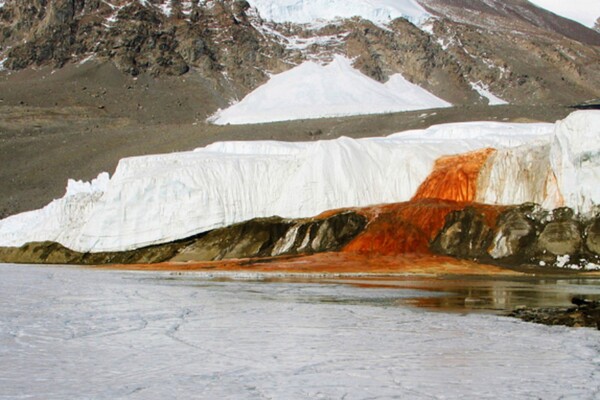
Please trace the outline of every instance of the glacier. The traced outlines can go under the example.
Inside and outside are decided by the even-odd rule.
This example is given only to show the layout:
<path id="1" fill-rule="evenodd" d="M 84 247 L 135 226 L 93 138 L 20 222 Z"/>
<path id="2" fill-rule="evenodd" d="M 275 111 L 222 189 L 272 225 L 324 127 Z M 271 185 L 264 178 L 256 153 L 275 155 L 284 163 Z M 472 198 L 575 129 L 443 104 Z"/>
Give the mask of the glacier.
<path id="1" fill-rule="evenodd" d="M 249 4 L 257 9 L 262 18 L 276 22 L 289 22 L 301 24 L 313 24 L 322 21 L 330 21 L 341 18 L 359 17 L 380 24 L 385 24 L 396 18 L 405 18 L 414 23 L 419 23 L 431 15 L 414 0 L 250 0 Z"/>
<path id="2" fill-rule="evenodd" d="M 549 208 L 567 205 L 582 213 L 591 212 L 600 200 L 600 111 L 578 111 L 556 124 L 539 123 L 529 124 L 486 122 L 453 123 L 381 137 L 357 139 L 343 137 L 333 140 L 295 143 L 268 141 L 220 142 L 193 151 L 127 158 L 120 161 L 113 176 L 109 179 L 104 175 L 90 185 L 71 183 L 66 195 L 41 209 L 12 216 L 0 221 L 0 246 L 17 246 L 36 241 L 55 241 L 71 249 L 82 252 L 123 251 L 175 240 L 258 217 L 278 216 L 289 218 L 310 217 L 331 209 L 408 201 L 432 171 L 435 161 L 440 157 L 486 148 L 497 149 L 495 156 L 491 157 L 478 191 L 486 202 L 494 204 L 512 204 L 535 200 Z"/>
<path id="3" fill-rule="evenodd" d="M 253 91 L 240 101 L 210 117 L 209 121 L 219 125 L 259 123 L 303 119 L 370 114 L 450 107 L 451 104 L 439 98 L 420 87 L 408 81 L 400 74 L 393 74 L 385 84 L 375 81 L 354 68 L 350 59 L 336 54 L 332 62 L 324 66 L 312 61 L 307 61 L 287 71 L 270 77 L 269 81 Z"/>

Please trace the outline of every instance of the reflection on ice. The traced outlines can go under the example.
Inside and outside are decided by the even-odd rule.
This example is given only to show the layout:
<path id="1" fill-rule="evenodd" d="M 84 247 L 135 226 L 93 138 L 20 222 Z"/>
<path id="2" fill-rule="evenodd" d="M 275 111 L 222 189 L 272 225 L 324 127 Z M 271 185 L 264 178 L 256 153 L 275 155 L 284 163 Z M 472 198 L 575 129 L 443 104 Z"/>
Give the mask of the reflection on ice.
<path id="1" fill-rule="evenodd" d="M 417 289 L 372 289 L 343 285 L 203 281 L 184 277 L 174 280 L 164 279 L 166 275 L 58 268 L 2 265 L 0 284 L 0 399 L 67 399 L 82 398 L 105 399 L 223 398 L 326 399 L 403 398 L 412 399 L 495 398 L 592 399 L 600 397 L 600 333 L 595 330 L 540 326 L 488 315 L 465 315 L 430 313 L 394 306 L 397 301 L 418 295 Z"/>

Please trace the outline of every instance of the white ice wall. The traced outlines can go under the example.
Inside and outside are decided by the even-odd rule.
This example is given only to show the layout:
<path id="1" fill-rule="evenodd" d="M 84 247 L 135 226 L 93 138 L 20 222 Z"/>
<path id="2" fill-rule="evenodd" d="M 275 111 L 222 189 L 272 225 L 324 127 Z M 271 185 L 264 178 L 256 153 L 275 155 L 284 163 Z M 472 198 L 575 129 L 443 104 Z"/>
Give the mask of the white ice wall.
<path id="1" fill-rule="evenodd" d="M 194 151 L 123 159 L 110 181 L 96 185 L 97 191 L 83 185 L 78 192 L 73 185 L 64 198 L 54 201 L 43 209 L 10 217 L 0 222 L 0 246 L 18 246 L 31 241 L 52 240 L 78 251 L 120 251 L 178 239 L 252 218 L 279 215 L 283 217 L 309 217 L 330 209 L 409 200 L 431 171 L 437 157 L 490 147 L 501 149 L 525 145 L 548 149 L 552 145 L 552 160 L 557 176 L 557 187 L 564 192 L 567 205 L 585 211 L 599 201 L 597 192 L 599 156 L 596 143 L 600 137 L 600 112 L 577 112 L 555 127 L 551 124 L 509 124 L 485 122 L 440 125 L 427 129 L 395 134 L 384 138 L 352 139 L 344 137 L 336 140 L 300 143 L 284 143 L 271 141 L 218 143 Z M 508 170 L 498 166 L 491 184 L 501 195 L 493 201 L 510 204 L 536 200 L 526 198 L 533 190 L 516 190 L 520 187 L 528 188 L 528 173 L 519 170 L 520 157 L 504 157 Z M 522 165 L 524 171 L 531 167 Z"/>
<path id="2" fill-rule="evenodd" d="M 566 205 L 573 207 L 578 212 L 585 213 L 591 211 L 594 205 L 600 204 L 600 111 L 578 111 L 565 120 L 557 122 L 550 160 L 557 179 L 559 188 Z"/>

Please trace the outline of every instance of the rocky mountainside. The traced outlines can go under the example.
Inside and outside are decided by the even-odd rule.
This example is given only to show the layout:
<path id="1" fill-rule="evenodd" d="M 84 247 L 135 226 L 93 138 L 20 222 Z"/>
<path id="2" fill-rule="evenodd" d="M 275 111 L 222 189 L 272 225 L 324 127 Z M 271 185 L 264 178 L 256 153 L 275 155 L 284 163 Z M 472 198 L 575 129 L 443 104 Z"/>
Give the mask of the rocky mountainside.
<path id="1" fill-rule="evenodd" d="M 270 74 L 282 72 L 306 60 L 330 61 L 333 54 L 342 54 L 354 60 L 354 66 L 367 75 L 383 83 L 396 72 L 452 104 L 487 103 L 481 91 L 489 91 L 510 103 L 569 103 L 600 97 L 600 33 L 542 10 L 523 0 L 498 1 L 464 0 L 418 0 L 432 18 L 414 23 L 402 18 L 383 24 L 359 18 L 355 18 L 311 24 L 276 23 L 263 19 L 251 2 L 240 0 L 109 0 L 6 0 L 0 7 L 0 50 L 4 68 L 14 70 L 47 65 L 58 67 L 92 58 L 98 61 L 112 61 L 124 74 L 179 75 L 185 74 L 193 69 L 206 78 L 224 99 L 239 99 L 266 81 Z"/>

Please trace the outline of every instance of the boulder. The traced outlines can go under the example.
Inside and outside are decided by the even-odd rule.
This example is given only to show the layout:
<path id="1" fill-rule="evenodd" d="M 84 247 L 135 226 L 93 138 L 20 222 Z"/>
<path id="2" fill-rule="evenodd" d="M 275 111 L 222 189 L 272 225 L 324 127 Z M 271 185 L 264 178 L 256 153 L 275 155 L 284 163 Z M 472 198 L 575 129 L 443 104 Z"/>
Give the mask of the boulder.
<path id="1" fill-rule="evenodd" d="M 554 256 L 567 255 L 576 255 L 581 251 L 583 242 L 580 223 L 574 219 L 574 215 L 573 210 L 565 207 L 554 210 L 551 216 L 551 222 L 545 225 L 537 240 L 535 253 Z"/>
<path id="2" fill-rule="evenodd" d="M 499 216 L 490 246 L 487 253 L 495 260 L 504 260 L 523 261 L 526 257 L 529 250 L 535 242 L 537 238 L 539 221 L 535 219 L 534 215 L 539 213 L 541 207 L 532 204 L 528 204 L 520 207 L 507 210 Z"/>
<path id="3" fill-rule="evenodd" d="M 485 216 L 474 208 L 469 206 L 462 210 L 451 212 L 446 218 L 445 225 L 432 243 L 431 248 L 436 253 L 460 258 L 471 259 L 478 259 L 487 255 L 486 251 L 492 239 L 492 231 L 485 220 Z"/>
<path id="4" fill-rule="evenodd" d="M 596 215 L 588 224 L 585 229 L 585 244 L 586 250 L 596 256 L 600 256 L 600 215 Z"/>

